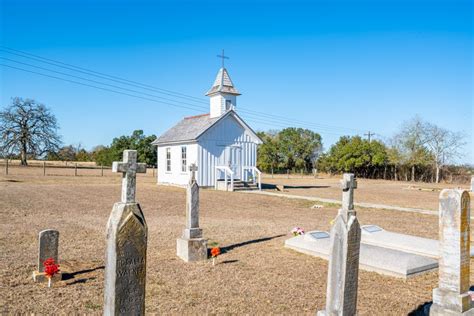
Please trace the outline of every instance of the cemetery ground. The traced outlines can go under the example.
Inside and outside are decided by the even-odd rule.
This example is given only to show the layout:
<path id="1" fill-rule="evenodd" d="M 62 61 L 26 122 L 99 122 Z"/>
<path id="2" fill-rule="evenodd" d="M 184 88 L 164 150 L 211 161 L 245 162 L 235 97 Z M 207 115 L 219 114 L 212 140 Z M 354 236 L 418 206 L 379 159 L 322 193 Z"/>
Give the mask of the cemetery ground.
<path id="1" fill-rule="evenodd" d="M 321 209 L 311 209 L 312 202 L 262 195 L 201 190 L 200 223 L 204 237 L 219 244 L 223 251 L 214 267 L 211 262 L 185 263 L 176 256 L 176 241 L 185 226 L 185 190 L 176 187 L 157 186 L 150 170 L 147 175 L 137 174 L 137 201 L 141 204 L 148 226 L 146 311 L 150 313 L 169 314 L 313 314 L 324 308 L 326 294 L 327 262 L 282 247 L 291 229 L 296 226 L 312 229 L 329 230 L 330 222 L 336 215 L 337 205 L 328 204 Z M 41 314 L 73 313 L 102 314 L 106 223 L 114 203 L 120 199 L 121 185 L 120 175 L 100 177 L 94 173 L 75 177 L 68 174 L 72 171 L 56 169 L 53 175 L 43 177 L 41 169 L 25 168 L 16 174 L 0 175 L 0 253 L 0 313 L 16 314 L 30 312 Z M 432 272 L 404 280 L 359 270 L 358 310 L 360 315 L 404 315 L 432 298 L 432 289 L 438 285 L 437 272 Z M 355 193 L 355 202 L 368 202 L 436 209 L 439 192 L 412 190 L 403 190 L 410 183 L 397 183 L 399 190 L 385 182 L 359 179 L 359 185 Z M 430 238 L 438 238 L 438 217 L 431 215 L 355 207 L 361 224 L 375 224 L 392 231 Z M 31 275 L 36 266 L 38 250 L 38 232 L 46 228 L 59 229 L 59 259 L 64 279 L 48 289 L 46 283 L 33 283 Z M 318 191 L 319 180 L 308 179 L 290 179 L 287 185 L 316 187 L 294 189 L 309 195 L 340 199 L 340 192 L 331 196 L 337 178 L 325 182 L 323 190 Z M 370 199 L 387 195 L 382 201 Z"/>

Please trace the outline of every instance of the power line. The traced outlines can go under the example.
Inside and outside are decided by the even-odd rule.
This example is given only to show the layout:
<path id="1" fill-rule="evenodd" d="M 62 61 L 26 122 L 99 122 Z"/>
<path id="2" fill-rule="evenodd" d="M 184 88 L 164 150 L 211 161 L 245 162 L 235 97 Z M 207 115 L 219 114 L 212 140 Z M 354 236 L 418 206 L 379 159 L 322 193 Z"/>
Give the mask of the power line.
<path id="1" fill-rule="evenodd" d="M 158 88 L 153 86 L 115 76 L 110 75 L 88 69 L 70 64 L 43 57 L 4 46 L 0 45 L 0 51 L 19 56 L 24 58 L 28 58 L 33 60 L 74 71 L 119 83 L 123 85 L 130 85 L 138 88 L 165 94 L 170 96 L 189 99 L 187 101 L 199 102 L 197 103 L 208 104 L 204 99 L 165 89 Z M 359 131 L 361 130 L 344 127 L 340 127 L 323 124 L 292 119 L 282 116 L 255 111 L 245 109 L 245 106 L 238 111 L 252 115 L 263 116 L 274 120 L 287 122 L 290 124 L 298 123 L 300 125 L 304 125 L 319 129 L 334 130 L 334 129 L 345 130 Z M 164 98 L 163 99 L 173 102 L 183 102 Z M 155 95 L 151 95 L 158 98 L 163 98 Z M 188 103 L 184 103 L 191 106 L 196 106 Z M 83 80 L 91 80 L 89 79 L 80 78 Z M 98 84 L 109 85 L 104 83 L 100 83 Z M 131 90 L 134 92 L 141 93 L 141 92 Z M 5 49 L 10 50 L 12 51 L 6 51 Z M 13 52 L 19 52 L 20 54 Z"/>
<path id="2" fill-rule="evenodd" d="M 371 141 L 371 136 L 377 135 L 375 133 L 371 133 L 371 131 L 368 131 L 368 133 L 366 133 L 363 135 L 368 137 L 369 144 Z"/>

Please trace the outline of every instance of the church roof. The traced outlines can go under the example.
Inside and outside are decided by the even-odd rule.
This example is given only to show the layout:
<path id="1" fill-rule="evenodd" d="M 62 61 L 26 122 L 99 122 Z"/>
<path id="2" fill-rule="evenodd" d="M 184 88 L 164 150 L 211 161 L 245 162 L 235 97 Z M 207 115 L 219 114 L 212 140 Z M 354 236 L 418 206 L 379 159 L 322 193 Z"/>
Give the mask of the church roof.
<path id="1" fill-rule="evenodd" d="M 212 87 L 211 88 L 206 94 L 208 96 L 219 92 L 237 95 L 241 95 L 240 94 L 236 88 L 235 88 L 226 68 L 220 68 Z"/>
<path id="2" fill-rule="evenodd" d="M 184 118 L 154 141 L 151 143 L 154 145 L 177 143 L 196 140 L 211 127 L 221 120 L 229 115 L 233 115 L 239 122 L 253 133 L 260 143 L 262 142 L 253 130 L 232 110 L 219 117 L 210 118 L 210 114 L 203 114 Z"/>
<path id="3" fill-rule="evenodd" d="M 159 137 L 152 143 L 156 145 L 162 143 L 180 142 L 185 141 L 194 140 L 217 121 L 220 117 L 210 118 L 210 114 L 201 114 L 201 115 L 186 117 L 184 118 L 171 128 Z"/>

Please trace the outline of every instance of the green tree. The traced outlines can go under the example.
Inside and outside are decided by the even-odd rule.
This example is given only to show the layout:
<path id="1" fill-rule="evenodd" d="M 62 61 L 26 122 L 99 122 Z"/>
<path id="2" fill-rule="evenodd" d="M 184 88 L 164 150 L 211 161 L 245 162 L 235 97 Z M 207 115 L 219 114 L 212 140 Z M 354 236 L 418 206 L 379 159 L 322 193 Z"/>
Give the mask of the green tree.
<path id="1" fill-rule="evenodd" d="M 360 136 L 348 137 L 350 136 L 342 136 L 335 145 L 334 144 L 326 154 L 322 155 L 318 161 L 318 169 L 331 173 L 340 172 L 352 172 L 361 177 L 375 177 L 375 173 L 385 170 L 388 160 L 387 150 L 384 144 L 376 140 L 369 141 L 361 138 Z"/>
<path id="2" fill-rule="evenodd" d="M 145 136 L 142 130 L 135 130 L 131 136 L 121 136 L 113 139 L 112 143 L 109 147 L 99 146 L 94 149 L 92 155 L 93 160 L 98 164 L 111 166 L 112 162 L 122 160 L 124 150 L 130 149 L 137 150 L 138 161 L 146 163 L 148 165 L 156 165 L 157 158 L 156 153 L 156 147 L 151 144 L 156 138 L 156 135 Z"/>
<path id="3" fill-rule="evenodd" d="M 280 152 L 282 163 L 283 161 L 282 167 L 289 169 L 293 169 L 293 168 L 309 170 L 313 167 L 313 163 L 315 159 L 320 153 L 322 149 L 322 140 L 319 134 L 307 129 L 299 128 L 293 128 L 286 128 L 279 132 L 277 136 L 278 142 L 278 151 Z"/>
<path id="4" fill-rule="evenodd" d="M 263 141 L 263 144 L 259 146 L 258 151 L 257 158 L 257 162 L 258 168 L 266 172 L 273 172 L 273 170 L 279 168 L 281 161 L 281 156 L 279 150 L 277 134 L 270 132 L 267 133 L 263 132 L 259 132 L 258 135 Z"/>

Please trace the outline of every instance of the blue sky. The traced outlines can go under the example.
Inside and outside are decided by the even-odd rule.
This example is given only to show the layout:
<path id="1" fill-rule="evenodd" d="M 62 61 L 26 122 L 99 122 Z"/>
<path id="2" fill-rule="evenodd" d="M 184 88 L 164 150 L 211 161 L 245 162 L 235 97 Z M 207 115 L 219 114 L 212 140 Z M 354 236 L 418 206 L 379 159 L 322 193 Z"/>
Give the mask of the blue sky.
<path id="1" fill-rule="evenodd" d="M 256 130 L 276 129 L 294 125 L 310 128 L 320 133 L 326 149 L 342 135 L 362 134 L 369 130 L 376 133 L 375 137 L 385 139 L 393 135 L 404 121 L 416 115 L 451 130 L 463 132 L 469 137 L 462 162 L 474 162 L 473 149 L 473 1 L 403 1 L 98 1 L 23 1 L 0 0 L 1 45 L 51 59 L 188 95 L 199 99 L 184 99 L 123 85 L 119 87 L 154 95 L 173 99 L 165 102 L 192 108 L 188 109 L 118 94 L 0 66 L 0 107 L 8 104 L 13 96 L 33 98 L 49 106 L 58 118 L 65 144 L 81 144 L 87 148 L 100 144 L 109 144 L 113 137 L 130 133 L 136 129 L 143 129 L 146 133 L 159 135 L 184 116 L 206 112 L 208 105 L 204 94 L 212 83 L 221 62 L 215 57 L 223 47 L 230 58 L 225 64 L 237 88 L 242 92 L 237 105 L 242 114 Z M 34 68 L 20 62 L 116 85 L 116 83 L 78 73 L 5 52 L 0 48 L 0 63 L 91 84 L 97 84 Z M 242 111 L 267 113 L 260 118 Z M 281 116 L 286 119 L 270 118 L 267 114 Z"/>

